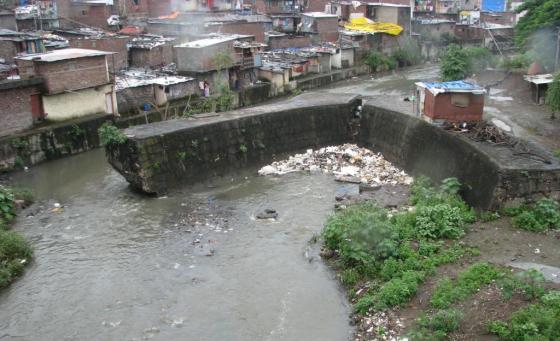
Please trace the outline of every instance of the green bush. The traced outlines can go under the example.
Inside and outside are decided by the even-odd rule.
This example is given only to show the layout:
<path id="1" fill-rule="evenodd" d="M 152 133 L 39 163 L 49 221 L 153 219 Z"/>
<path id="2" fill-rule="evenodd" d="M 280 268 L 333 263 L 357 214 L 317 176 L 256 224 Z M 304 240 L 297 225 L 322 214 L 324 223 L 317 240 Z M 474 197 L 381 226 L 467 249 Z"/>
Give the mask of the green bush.
<path id="1" fill-rule="evenodd" d="M 117 146 L 126 142 L 127 138 L 121 130 L 115 126 L 108 122 L 105 122 L 98 130 L 101 145 L 105 147 Z"/>
<path id="2" fill-rule="evenodd" d="M 443 310 L 438 311 L 430 317 L 425 316 L 419 319 L 419 325 L 424 328 L 434 331 L 439 331 L 445 334 L 450 333 L 458 329 L 460 325 L 461 320 L 463 316 L 462 312 L 456 309 L 447 309 Z"/>
<path id="3" fill-rule="evenodd" d="M 400 63 L 406 66 L 420 64 L 422 61 L 422 55 L 418 52 L 421 51 L 420 46 L 416 40 L 408 37 L 401 41 L 399 45 L 399 49 L 393 54 L 393 57 Z"/>
<path id="4" fill-rule="evenodd" d="M 513 217 L 512 222 L 513 226 L 530 231 L 541 232 L 551 228 L 555 229 L 560 228 L 560 206 L 557 201 L 552 199 L 544 198 L 535 203 L 532 207 L 525 205 L 509 208 L 503 212 Z"/>
<path id="5" fill-rule="evenodd" d="M 441 77 L 443 81 L 448 81 L 461 80 L 474 73 L 479 73 L 486 69 L 490 65 L 495 64 L 495 58 L 488 49 L 476 47 L 471 47 L 463 48 L 455 44 L 451 44 L 447 48 L 443 56 L 441 67 Z"/>
<path id="6" fill-rule="evenodd" d="M 23 237 L 12 231 L 4 231 L 0 230 L 0 288 L 6 287 L 11 282 L 22 273 L 25 263 L 31 259 L 32 255 L 32 251 L 30 245 Z"/>
<path id="7" fill-rule="evenodd" d="M 359 205 L 353 206 L 329 218 L 325 227 L 322 233 L 327 247 L 332 250 L 337 250 L 342 261 L 348 265 L 361 265 L 387 258 L 396 252 L 396 247 L 391 227 L 385 211 L 370 203 L 366 203 Z"/>
<path id="8" fill-rule="evenodd" d="M 524 295 L 527 299 L 532 300 L 541 297 L 545 294 L 545 289 L 543 285 L 545 281 L 544 276 L 538 271 L 534 269 L 530 269 L 530 270 L 514 274 L 513 276 L 508 274 L 500 276 L 498 283 L 501 289 L 503 297 L 510 300 L 514 293 L 519 293 Z"/>
<path id="9" fill-rule="evenodd" d="M 436 204 L 438 205 L 419 207 L 416 219 L 416 227 L 418 235 L 424 238 L 433 239 L 447 238 L 452 239 L 457 239 L 465 234 L 465 222 L 458 207 L 453 207 L 447 204 Z"/>
<path id="10" fill-rule="evenodd" d="M 539 303 L 531 305 L 512 314 L 509 322 L 495 321 L 489 323 L 489 331 L 499 336 L 500 340 L 509 341 L 521 341 L 536 340 L 551 341 L 560 340 L 560 291 L 553 291 L 543 296 L 542 296 Z"/>
<path id="11" fill-rule="evenodd" d="M 560 73 L 559 73 L 555 75 L 554 80 L 549 86 L 547 90 L 546 102 L 552 112 L 555 113 L 560 112 Z"/>
<path id="12" fill-rule="evenodd" d="M 11 221 L 15 217 L 16 213 L 14 204 L 15 196 L 12 190 L 8 188 L 0 186 L 0 229 L 7 227 L 7 223 Z"/>
<path id="13" fill-rule="evenodd" d="M 430 302 L 433 307 L 438 308 L 447 308 L 452 304 L 461 300 L 463 300 L 476 292 L 481 287 L 490 283 L 494 280 L 498 278 L 499 274 L 498 270 L 493 266 L 487 263 L 481 262 L 483 263 L 476 263 L 472 265 L 458 276 L 457 280 L 453 281 L 449 278 L 445 278 L 440 281 L 433 292 Z"/>
<path id="14" fill-rule="evenodd" d="M 441 77 L 443 81 L 448 81 L 461 80 L 465 78 L 468 74 L 468 56 L 466 52 L 459 46 L 455 44 L 451 44 L 445 51 L 441 65 Z"/>
<path id="15" fill-rule="evenodd" d="M 388 57 L 381 53 L 376 51 L 372 51 L 367 54 L 364 63 L 371 68 L 373 72 L 379 71 L 379 68 L 383 66 L 384 67 L 389 70 L 395 69 L 397 65 L 397 59 L 392 57 Z"/>
<path id="16" fill-rule="evenodd" d="M 475 220 L 474 212 L 461 199 L 458 194 L 462 185 L 455 179 L 446 179 L 438 190 L 429 185 L 428 181 L 421 179 L 413 185 L 412 195 L 417 207 L 416 211 L 399 212 L 389 218 L 386 210 L 379 208 L 370 202 L 352 206 L 331 216 L 321 233 L 326 247 L 336 253 L 335 262 L 340 268 L 340 278 L 343 284 L 352 286 L 365 281 L 371 285 L 369 291 L 358 299 L 354 306 L 357 312 L 364 313 L 372 309 L 380 309 L 405 304 L 415 294 L 420 283 L 429 275 L 434 274 L 437 266 L 456 261 L 467 253 L 475 254 L 475 250 L 456 245 L 447 245 L 441 238 L 455 238 L 462 234 L 467 223 Z"/>

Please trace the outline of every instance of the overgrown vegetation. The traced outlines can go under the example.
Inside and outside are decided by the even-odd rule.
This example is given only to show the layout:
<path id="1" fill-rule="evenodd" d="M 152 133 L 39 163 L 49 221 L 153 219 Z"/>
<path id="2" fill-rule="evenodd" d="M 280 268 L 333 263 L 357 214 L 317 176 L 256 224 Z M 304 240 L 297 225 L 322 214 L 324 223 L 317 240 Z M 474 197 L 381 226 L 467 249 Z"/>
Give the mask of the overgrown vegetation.
<path id="1" fill-rule="evenodd" d="M 555 114 L 560 112 L 560 72 L 555 75 L 553 82 L 549 86 L 547 92 L 546 101 L 548 106 L 551 111 L 552 118 L 555 118 Z"/>
<path id="2" fill-rule="evenodd" d="M 556 45 L 557 29 L 560 25 L 560 2 L 556 0 L 532 0 L 522 3 L 516 10 L 517 14 L 526 11 L 515 27 L 515 44 L 524 51 L 533 51 L 533 57 L 543 67 L 550 72 L 554 66 L 554 62 L 556 53 Z"/>
<path id="3" fill-rule="evenodd" d="M 439 189 L 431 187 L 427 178 L 419 178 L 412 187 L 411 203 L 416 206 L 416 210 L 400 212 L 389 216 L 387 211 L 369 203 L 353 206 L 332 216 L 328 221 L 322 235 L 327 249 L 334 251 L 338 265 L 341 269 L 341 282 L 353 287 L 367 281 L 368 290 L 362 291 L 359 297 L 354 297 L 356 312 L 363 314 L 373 309 L 381 309 L 405 304 L 417 291 L 419 286 L 427 276 L 434 274 L 436 266 L 456 261 L 467 253 L 473 254 L 476 251 L 456 244 L 446 245 L 443 239 L 456 239 L 463 235 L 468 224 L 476 219 L 474 212 L 462 200 L 459 195 L 460 183 L 455 179 L 447 179 Z M 356 289 L 350 288 L 351 297 Z"/>
<path id="4" fill-rule="evenodd" d="M 536 232 L 542 232 L 551 229 L 556 229 L 560 228 L 560 205 L 554 199 L 542 198 L 533 205 L 522 205 L 506 208 L 502 210 L 503 215 L 512 216 L 512 225 L 515 227 L 526 230 Z"/>
<path id="5" fill-rule="evenodd" d="M 466 300 L 491 283 L 496 283 L 501 290 L 503 298 L 507 300 L 511 299 L 514 294 L 519 294 L 530 300 L 538 299 L 546 293 L 543 286 L 544 278 L 538 271 L 534 270 L 513 274 L 506 270 L 487 263 L 482 262 L 474 264 L 458 275 L 457 279 L 453 280 L 446 278 L 440 280 L 433 293 L 429 304 L 434 310 L 429 314 L 424 314 L 416 320 L 416 324 L 408 336 L 413 340 L 448 340 L 450 334 L 459 328 L 463 314 L 455 305 Z M 494 326 L 502 326 L 503 322 L 494 322 Z"/>
<path id="6" fill-rule="evenodd" d="M 127 138 L 121 130 L 109 122 L 105 122 L 98 130 L 101 145 L 105 147 L 117 146 L 126 142 Z"/>
<path id="7" fill-rule="evenodd" d="M 381 69 L 392 70 L 397 67 L 397 59 L 394 57 L 389 57 L 377 51 L 373 51 L 368 53 L 365 59 L 364 63 L 370 67 L 373 72 L 381 71 Z"/>
<path id="8" fill-rule="evenodd" d="M 560 340 L 560 291 L 552 291 L 541 296 L 538 302 L 516 312 L 511 317 L 508 322 L 500 321 L 493 321 L 489 323 L 489 331 L 499 336 L 500 340 L 509 341 L 523 341 L 532 340 L 547 341 Z"/>
<path id="9" fill-rule="evenodd" d="M 489 50 L 485 48 L 475 47 L 466 47 L 464 48 L 455 44 L 451 44 L 447 48 L 443 56 L 441 67 L 441 77 L 443 81 L 463 80 L 471 74 L 481 72 L 496 62 L 495 58 Z"/>
<path id="10" fill-rule="evenodd" d="M 27 201 L 31 201 L 31 196 L 28 191 L 11 189 L 6 187 L 0 186 L 0 289 L 8 285 L 23 272 L 24 267 L 32 257 L 32 250 L 28 242 L 21 236 L 15 232 L 8 230 L 10 224 L 16 215 L 16 209 L 15 204 L 16 200 Z"/>
<path id="11" fill-rule="evenodd" d="M 407 37 L 400 42 L 399 49 L 394 52 L 393 57 L 400 65 L 405 66 L 415 65 L 422 62 L 422 55 L 418 52 L 421 51 L 420 46 L 416 40 L 409 37 Z"/>

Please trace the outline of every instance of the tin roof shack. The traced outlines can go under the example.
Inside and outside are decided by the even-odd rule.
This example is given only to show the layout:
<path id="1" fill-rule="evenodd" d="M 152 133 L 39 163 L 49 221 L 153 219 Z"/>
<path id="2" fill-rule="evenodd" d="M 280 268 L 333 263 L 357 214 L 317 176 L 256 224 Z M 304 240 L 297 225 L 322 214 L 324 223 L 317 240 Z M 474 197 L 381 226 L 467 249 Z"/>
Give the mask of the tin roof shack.
<path id="1" fill-rule="evenodd" d="M 313 43 L 331 42 L 335 42 L 339 40 L 338 22 L 338 18 L 336 15 L 319 12 L 311 12 L 307 13 L 302 13 L 301 18 L 301 25 L 300 32 L 310 35 Z"/>
<path id="2" fill-rule="evenodd" d="M 112 73 L 116 72 L 129 66 L 128 57 L 128 50 L 127 45 L 131 37 L 111 34 L 93 35 L 86 34 L 84 35 L 74 35 L 68 40 L 70 47 L 103 51 L 113 53 L 109 58 L 112 60 L 109 64 L 109 68 Z"/>
<path id="3" fill-rule="evenodd" d="M 254 36 L 254 39 L 258 42 L 265 43 L 265 32 L 270 30 L 272 26 L 272 21 L 269 19 L 262 16 L 255 16 L 255 18 L 248 20 L 247 19 L 230 21 L 219 21 L 209 22 L 204 24 L 204 32 L 208 33 L 231 34 L 248 35 Z"/>
<path id="4" fill-rule="evenodd" d="M 411 26 L 411 9 L 409 5 L 394 4 L 388 3 L 367 3 L 367 12 L 366 17 L 376 22 L 380 22 L 396 24 L 402 27 L 405 35 L 410 34 Z"/>
<path id="5" fill-rule="evenodd" d="M 464 81 L 452 81 L 448 82 L 416 82 L 416 97 L 414 105 L 415 114 L 430 122 L 436 123 L 451 122 L 465 122 L 478 121 L 482 119 L 484 106 L 485 89 L 475 84 Z"/>
<path id="6" fill-rule="evenodd" d="M 514 32 L 513 26 L 504 25 L 487 23 L 482 23 L 479 29 L 483 31 L 484 42 L 484 46 L 492 50 L 510 50 L 514 48 L 513 38 Z"/>
<path id="7" fill-rule="evenodd" d="M 554 78 L 553 74 L 542 74 L 538 75 L 527 75 L 523 76 L 524 80 L 530 84 L 531 88 L 532 96 L 537 104 L 544 104 L 546 94 L 549 84 L 553 82 Z"/>
<path id="8" fill-rule="evenodd" d="M 230 84 L 230 70 L 242 68 L 245 61 L 241 56 L 235 46 L 237 42 L 253 42 L 254 37 L 247 35 L 230 35 L 226 36 L 215 36 L 190 42 L 175 46 L 176 59 L 178 72 L 184 74 L 194 77 L 200 80 L 206 80 L 209 84 L 212 92 L 216 83 Z M 225 54 L 230 56 L 233 62 L 232 66 L 225 69 L 221 69 L 225 66 L 215 65 L 216 56 Z"/>
<path id="9" fill-rule="evenodd" d="M 67 48 L 40 54 L 29 55 L 15 58 L 22 80 L 38 77 L 44 80 L 44 91 L 42 95 L 43 110 L 47 119 L 57 121 L 99 113 L 105 113 L 112 114 L 117 113 L 116 101 L 112 79 L 109 74 L 108 58 L 114 53 L 94 50 Z"/>
<path id="10" fill-rule="evenodd" d="M 131 69 L 123 72 L 116 76 L 115 83 L 117 103 L 121 113 L 134 112 L 145 104 L 153 106 L 162 106 L 172 101 L 182 99 L 199 93 L 198 86 L 194 78 L 163 74 L 159 74 L 154 72 L 135 69 Z"/>
<path id="11" fill-rule="evenodd" d="M 35 53 L 42 53 L 47 52 L 40 36 L 32 33 L 17 32 L 15 31 L 4 29 L 0 29 L 0 58 L 2 58 L 9 63 L 13 62 L 16 56 L 21 55 Z"/>
<path id="12" fill-rule="evenodd" d="M 35 120 L 42 118 L 42 113 L 41 100 L 40 96 L 42 80 L 38 78 L 27 80 L 6 80 L 0 81 L 0 106 L 3 110 L 0 110 L 0 136 L 4 136 L 28 129 L 32 127 Z"/>
<path id="13" fill-rule="evenodd" d="M 165 38 L 160 36 L 148 35 L 144 35 L 133 39 L 128 43 L 130 64 L 131 66 L 140 68 L 145 67 L 149 67 L 153 68 L 168 65 L 175 61 L 173 45 L 176 39 L 174 38 Z"/>

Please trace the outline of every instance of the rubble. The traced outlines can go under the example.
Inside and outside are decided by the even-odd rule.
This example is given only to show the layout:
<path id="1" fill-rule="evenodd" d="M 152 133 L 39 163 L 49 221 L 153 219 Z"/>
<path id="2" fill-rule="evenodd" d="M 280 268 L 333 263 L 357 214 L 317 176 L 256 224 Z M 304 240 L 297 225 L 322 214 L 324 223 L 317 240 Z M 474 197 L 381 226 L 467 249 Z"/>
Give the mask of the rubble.
<path id="1" fill-rule="evenodd" d="M 293 172 L 299 172 L 303 171 L 312 172 L 321 172 L 335 175 L 337 181 L 359 183 L 376 186 L 385 185 L 395 185 L 399 184 L 410 185 L 414 179 L 402 170 L 394 166 L 379 153 L 375 153 L 365 148 L 361 148 L 354 144 L 346 144 L 341 146 L 331 146 L 315 150 L 309 149 L 303 154 L 297 154 L 288 158 L 287 160 L 277 161 L 260 169 L 258 173 L 263 176 L 272 175 L 281 175 Z"/>

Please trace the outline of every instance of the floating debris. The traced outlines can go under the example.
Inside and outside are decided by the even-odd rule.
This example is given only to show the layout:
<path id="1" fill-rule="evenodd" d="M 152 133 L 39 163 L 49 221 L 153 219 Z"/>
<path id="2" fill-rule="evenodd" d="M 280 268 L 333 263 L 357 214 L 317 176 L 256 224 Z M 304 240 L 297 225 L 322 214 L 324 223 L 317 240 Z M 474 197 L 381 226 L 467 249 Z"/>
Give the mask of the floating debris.
<path id="1" fill-rule="evenodd" d="M 259 175 L 281 175 L 293 172 L 299 172 L 303 171 L 312 172 L 321 172 L 335 175 L 337 181 L 375 185 L 384 185 L 389 184 L 393 185 L 402 184 L 410 185 L 414 179 L 405 172 L 396 167 L 388 161 L 379 153 L 375 153 L 370 150 L 365 148 L 361 148 L 354 144 L 347 144 L 340 146 L 331 146 L 315 150 L 309 149 L 303 154 L 298 154 L 291 156 L 286 160 L 278 161 L 264 167 L 259 170 Z"/>

